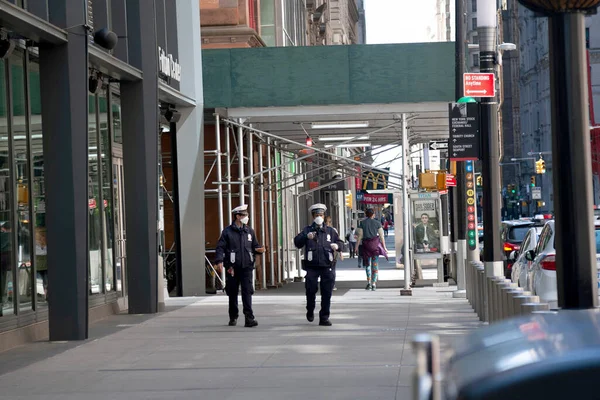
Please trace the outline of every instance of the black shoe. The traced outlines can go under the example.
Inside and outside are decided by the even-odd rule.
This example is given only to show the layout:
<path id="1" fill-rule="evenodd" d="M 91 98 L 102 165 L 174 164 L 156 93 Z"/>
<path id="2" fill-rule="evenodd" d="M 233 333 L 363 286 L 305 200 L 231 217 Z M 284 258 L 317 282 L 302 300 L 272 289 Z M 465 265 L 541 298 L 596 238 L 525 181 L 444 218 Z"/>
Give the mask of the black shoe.
<path id="1" fill-rule="evenodd" d="M 314 320 L 314 311 L 307 311 L 306 316 L 306 317 L 309 322 L 313 322 Z"/>
<path id="2" fill-rule="evenodd" d="M 332 326 L 332 323 L 328 320 L 321 320 L 319 323 L 320 326 Z"/>
<path id="3" fill-rule="evenodd" d="M 237 318 L 234 318 L 230 319 L 230 320 L 228 324 L 230 326 L 236 326 L 237 324 Z"/>
<path id="4" fill-rule="evenodd" d="M 250 327 L 255 327 L 259 324 L 258 323 L 255 319 L 250 319 L 246 318 L 244 327 L 245 326 L 246 327 L 252 328 Z"/>

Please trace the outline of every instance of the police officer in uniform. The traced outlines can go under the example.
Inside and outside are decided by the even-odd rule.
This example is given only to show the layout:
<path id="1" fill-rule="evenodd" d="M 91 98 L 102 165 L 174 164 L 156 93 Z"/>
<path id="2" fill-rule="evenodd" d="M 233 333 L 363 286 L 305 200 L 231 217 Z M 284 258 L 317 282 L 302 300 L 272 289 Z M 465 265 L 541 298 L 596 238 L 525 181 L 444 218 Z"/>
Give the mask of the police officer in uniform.
<path id="1" fill-rule="evenodd" d="M 309 322 L 314 321 L 314 313 L 319 277 L 320 279 L 321 301 L 321 309 L 319 315 L 319 326 L 329 326 L 333 324 L 329 321 L 331 297 L 335 281 L 335 274 L 332 267 L 335 260 L 334 252 L 341 248 L 343 244 L 335 230 L 331 227 L 325 225 L 324 218 L 327 207 L 323 204 L 315 204 L 309 208 L 315 221 L 304 229 L 294 239 L 295 246 L 300 249 L 305 247 L 305 256 L 303 268 L 307 271 L 305 285 L 307 301 L 307 310 L 306 317 Z"/>
<path id="2" fill-rule="evenodd" d="M 247 205 L 242 205 L 232 210 L 234 222 L 224 229 L 217 244 L 215 260 L 218 272 L 221 273 L 224 263 L 226 270 L 226 292 L 229 297 L 229 326 L 235 326 L 239 315 L 238 302 L 238 289 L 241 283 L 242 293 L 243 312 L 245 317 L 245 327 L 254 327 L 258 325 L 252 310 L 253 278 L 255 255 L 263 254 L 265 249 L 258 244 L 254 230 L 248 226 L 248 216 Z"/>

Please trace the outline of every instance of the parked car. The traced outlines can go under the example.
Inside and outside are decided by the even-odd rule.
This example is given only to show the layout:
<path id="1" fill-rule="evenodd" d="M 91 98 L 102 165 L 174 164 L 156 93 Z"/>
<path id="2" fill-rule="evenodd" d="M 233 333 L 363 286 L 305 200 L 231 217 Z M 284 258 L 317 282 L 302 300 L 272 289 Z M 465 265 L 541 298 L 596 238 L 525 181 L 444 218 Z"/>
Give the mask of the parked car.
<path id="1" fill-rule="evenodd" d="M 511 279 L 513 283 L 517 283 L 523 290 L 531 291 L 530 282 L 531 282 L 530 273 L 532 261 L 527 260 L 525 255 L 527 251 L 534 250 L 537 246 L 538 240 L 543 228 L 542 223 L 537 226 L 534 226 L 529 229 L 520 247 L 519 251 L 516 250 L 511 253 L 509 257 L 509 262 L 513 261 L 511 272 Z"/>
<path id="2" fill-rule="evenodd" d="M 555 239 L 555 223 L 553 220 L 546 223 L 539 237 L 538 244 L 535 250 L 530 250 L 525 253 L 528 260 L 532 261 L 531 272 L 531 285 L 532 293 L 539 296 L 541 302 L 548 303 L 550 308 L 557 308 L 557 302 L 558 298 L 557 291 Z M 600 270 L 600 220 L 595 220 L 596 265 Z M 600 280 L 600 273 L 598 277 Z"/>
<path id="3" fill-rule="evenodd" d="M 506 279 L 511 279 L 511 275 L 513 261 L 509 260 L 510 254 L 514 251 L 519 251 L 526 234 L 535 223 L 531 220 L 513 220 L 509 221 L 502 221 L 501 226 L 501 239 L 503 244 L 504 258 L 504 270 Z"/>

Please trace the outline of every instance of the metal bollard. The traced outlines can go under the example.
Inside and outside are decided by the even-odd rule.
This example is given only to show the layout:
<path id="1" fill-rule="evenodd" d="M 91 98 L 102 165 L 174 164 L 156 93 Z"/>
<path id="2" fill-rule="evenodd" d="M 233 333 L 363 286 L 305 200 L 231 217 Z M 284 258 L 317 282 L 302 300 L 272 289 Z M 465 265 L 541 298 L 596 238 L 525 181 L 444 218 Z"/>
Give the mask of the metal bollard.
<path id="1" fill-rule="evenodd" d="M 548 311 L 550 306 L 546 303 L 525 303 L 521 305 L 521 308 L 523 315 L 529 315 L 534 311 Z"/>
<path id="2" fill-rule="evenodd" d="M 510 282 L 510 281 L 500 286 L 500 298 L 501 316 L 502 320 L 510 318 L 510 314 L 508 305 L 509 301 L 509 296 L 508 292 L 515 290 L 518 284 Z"/>
<path id="3" fill-rule="evenodd" d="M 418 334 L 413 337 L 412 343 L 412 347 L 416 357 L 416 365 L 413 377 L 413 400 L 441 400 L 441 378 L 440 345 L 438 336 L 427 334 Z"/>
<path id="4" fill-rule="evenodd" d="M 466 297 L 467 301 L 472 305 L 471 293 L 472 293 L 470 285 L 471 283 L 471 266 L 469 262 L 466 262 L 465 269 L 465 279 Z"/>
<path id="5" fill-rule="evenodd" d="M 539 296 L 534 296 L 529 292 L 523 292 L 523 294 L 513 297 L 513 307 L 515 314 L 515 316 L 519 316 L 524 315 L 521 305 L 528 303 L 539 303 Z"/>
<path id="6" fill-rule="evenodd" d="M 507 318 L 512 318 L 516 316 L 514 306 L 514 300 L 513 302 L 514 297 L 522 295 L 523 291 L 523 289 L 518 287 L 507 292 L 506 304 L 507 312 Z"/>
<path id="7" fill-rule="evenodd" d="M 507 287 L 509 281 L 505 278 L 503 278 L 496 280 L 495 285 L 496 286 L 494 300 L 495 306 L 495 321 L 503 321 L 503 310 L 502 303 L 503 293 L 502 289 Z"/>
<path id="8" fill-rule="evenodd" d="M 504 279 L 503 277 L 487 277 L 487 292 L 485 302 L 486 300 L 486 307 L 488 314 L 488 322 L 492 323 L 498 320 L 497 315 L 497 304 L 496 300 L 497 290 L 497 282 Z"/>
<path id="9" fill-rule="evenodd" d="M 484 266 L 480 264 L 477 266 L 478 288 L 478 314 L 481 321 L 485 321 L 487 312 L 485 308 L 485 298 L 486 282 Z"/>

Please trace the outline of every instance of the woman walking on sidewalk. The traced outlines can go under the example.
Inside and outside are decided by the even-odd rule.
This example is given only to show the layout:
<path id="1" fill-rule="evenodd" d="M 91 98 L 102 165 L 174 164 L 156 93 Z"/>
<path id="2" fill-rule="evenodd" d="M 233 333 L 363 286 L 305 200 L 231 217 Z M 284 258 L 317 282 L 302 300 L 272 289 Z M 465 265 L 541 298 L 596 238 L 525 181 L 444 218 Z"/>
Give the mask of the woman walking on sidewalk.
<path id="1" fill-rule="evenodd" d="M 357 251 L 360 244 L 362 254 L 361 254 L 363 265 L 366 271 L 367 285 L 365 289 L 375 291 L 378 278 L 378 259 L 381 254 L 388 258 L 387 253 L 382 225 L 378 220 L 374 219 L 374 210 L 370 208 L 366 210 L 366 218 L 362 221 L 358 231 Z"/>

